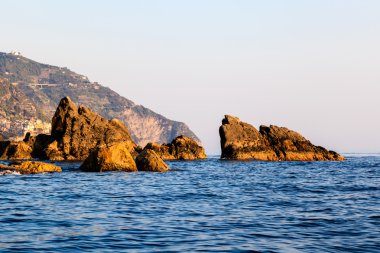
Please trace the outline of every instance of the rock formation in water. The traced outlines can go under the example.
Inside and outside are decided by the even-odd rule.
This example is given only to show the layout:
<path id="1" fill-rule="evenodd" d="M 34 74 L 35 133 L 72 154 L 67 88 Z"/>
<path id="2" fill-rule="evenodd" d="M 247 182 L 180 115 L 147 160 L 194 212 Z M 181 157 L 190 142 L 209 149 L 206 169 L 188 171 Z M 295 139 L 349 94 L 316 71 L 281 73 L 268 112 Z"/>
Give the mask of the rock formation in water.
<path id="1" fill-rule="evenodd" d="M 41 162 L 28 161 L 26 162 L 19 162 L 13 163 L 9 165 L 1 165 L 0 163 L 0 173 L 3 174 L 11 173 L 28 174 L 50 173 L 57 172 L 62 172 L 61 168 L 55 165 Z"/>
<path id="2" fill-rule="evenodd" d="M 139 171 L 161 172 L 165 172 L 169 170 L 170 170 L 170 168 L 154 151 L 149 149 L 145 149 L 137 156 L 136 160 L 136 164 Z"/>
<path id="3" fill-rule="evenodd" d="M 22 141 L 16 142 L 4 141 L 0 141 L 0 159 L 3 160 L 14 160 L 27 159 L 31 159 L 32 148 L 26 143 Z"/>
<path id="4" fill-rule="evenodd" d="M 48 153 L 54 153 L 54 157 L 59 156 L 66 160 L 83 160 L 88 157 L 90 150 L 98 146 L 106 145 L 110 145 L 114 143 L 123 142 L 128 146 L 128 151 L 133 154 L 136 145 L 131 138 L 128 130 L 124 124 L 118 120 L 114 119 L 110 120 L 106 120 L 86 107 L 82 106 L 77 107 L 67 96 L 61 100 L 52 121 L 52 128 L 51 135 L 53 142 L 48 145 L 47 149 Z"/>
<path id="5" fill-rule="evenodd" d="M 143 150 L 154 150 L 157 155 L 161 157 L 161 159 L 168 160 L 188 160 L 203 159 L 208 158 L 203 147 L 199 145 L 196 141 L 186 136 L 181 135 L 175 138 L 171 143 L 167 144 L 148 143 Z"/>
<path id="6" fill-rule="evenodd" d="M 109 145 L 105 145 L 95 148 L 85 160 L 81 166 L 80 169 L 84 171 L 91 172 L 96 172 L 119 171 L 133 172 L 137 171 L 136 164 L 129 151 L 130 144 L 126 142 L 120 142 L 113 144 Z"/>
<path id="7" fill-rule="evenodd" d="M 248 159 L 270 161 L 314 161 L 337 160 L 344 160 L 344 157 L 333 151 L 329 151 L 322 147 L 313 145 L 312 143 L 296 132 L 283 127 L 272 126 L 260 126 L 259 131 L 251 125 L 240 121 L 237 117 L 226 115 L 219 130 L 221 141 L 221 147 L 222 151 L 221 158 L 228 159 L 244 160 Z"/>
<path id="8" fill-rule="evenodd" d="M 34 158 L 52 160 L 84 160 L 89 156 L 90 150 L 103 145 L 111 145 L 115 143 L 123 142 L 128 147 L 128 151 L 135 157 L 137 156 L 137 146 L 132 140 L 128 130 L 124 124 L 117 119 L 106 120 L 86 107 L 82 106 L 77 107 L 68 96 L 61 100 L 52 120 L 52 128 L 51 135 L 41 134 L 37 136 L 31 136 L 27 134 L 24 140 L 19 142 L 0 141 L 0 159 L 29 159 Z"/>

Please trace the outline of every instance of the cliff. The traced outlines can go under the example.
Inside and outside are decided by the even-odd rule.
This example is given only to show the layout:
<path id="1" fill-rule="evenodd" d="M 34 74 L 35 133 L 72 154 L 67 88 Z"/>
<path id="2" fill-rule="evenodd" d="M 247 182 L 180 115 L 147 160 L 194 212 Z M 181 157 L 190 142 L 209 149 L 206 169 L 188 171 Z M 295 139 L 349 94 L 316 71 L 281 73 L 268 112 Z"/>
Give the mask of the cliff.
<path id="1" fill-rule="evenodd" d="M 90 108 L 95 112 L 107 119 L 117 118 L 123 121 L 129 130 L 132 138 L 138 145 L 145 146 L 148 142 L 169 143 L 176 137 L 180 135 L 186 135 L 200 142 L 196 135 L 184 123 L 171 120 L 123 97 L 114 91 L 95 82 L 91 82 L 87 77 L 76 73 L 68 69 L 39 63 L 19 55 L 0 53 L 0 132 L 6 139 L 21 140 L 26 132 L 31 132 L 33 136 L 42 133 L 49 133 L 51 128 L 50 121 L 61 98 L 69 96 L 75 104 L 80 104 Z"/>

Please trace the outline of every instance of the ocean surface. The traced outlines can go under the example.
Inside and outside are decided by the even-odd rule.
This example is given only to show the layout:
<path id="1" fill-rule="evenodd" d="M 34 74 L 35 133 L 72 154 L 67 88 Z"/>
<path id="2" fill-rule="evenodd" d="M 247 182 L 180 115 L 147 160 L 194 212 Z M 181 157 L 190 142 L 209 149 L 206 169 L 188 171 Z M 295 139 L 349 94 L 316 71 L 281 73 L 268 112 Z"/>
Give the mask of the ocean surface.
<path id="1" fill-rule="evenodd" d="M 64 168 L 62 173 L 33 175 L 0 175 L 0 252 L 185 252 L 330 252 L 380 252 L 380 155 L 359 155 L 349 154 L 345 162 L 256 162 L 223 161 L 215 157 L 202 161 L 185 162 L 181 161 L 167 162 L 174 170 L 167 173 L 84 173 L 78 170 L 79 163 L 56 163 Z"/>

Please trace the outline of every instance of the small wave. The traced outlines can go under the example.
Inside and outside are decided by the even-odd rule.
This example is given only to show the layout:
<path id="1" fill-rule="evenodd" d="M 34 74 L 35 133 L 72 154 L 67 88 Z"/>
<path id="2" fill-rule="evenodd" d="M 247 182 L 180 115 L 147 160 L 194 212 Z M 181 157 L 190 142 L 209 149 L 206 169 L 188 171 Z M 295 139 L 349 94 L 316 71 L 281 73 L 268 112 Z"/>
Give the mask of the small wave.
<path id="1" fill-rule="evenodd" d="M 22 174 L 16 171 L 10 170 L 3 170 L 5 171 L 0 171 L 0 175 L 20 175 Z"/>

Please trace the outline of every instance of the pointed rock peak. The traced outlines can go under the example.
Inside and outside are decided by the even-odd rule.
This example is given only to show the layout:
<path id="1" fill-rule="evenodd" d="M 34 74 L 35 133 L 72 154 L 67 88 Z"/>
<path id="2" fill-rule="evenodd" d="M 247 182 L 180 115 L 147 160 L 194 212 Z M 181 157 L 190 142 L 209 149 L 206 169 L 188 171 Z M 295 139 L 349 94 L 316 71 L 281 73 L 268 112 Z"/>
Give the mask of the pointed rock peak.
<path id="1" fill-rule="evenodd" d="M 58 106 L 57 111 L 60 109 L 68 110 L 69 109 L 76 111 L 77 111 L 77 107 L 74 102 L 70 99 L 71 98 L 67 96 L 67 97 L 62 98 Z"/>
<path id="2" fill-rule="evenodd" d="M 241 120 L 237 117 L 229 115 L 225 115 L 225 117 L 222 121 L 222 123 L 223 125 L 228 124 L 233 124 L 241 122 L 239 121 Z"/>
<path id="3" fill-rule="evenodd" d="M 61 100 L 61 101 L 52 120 L 52 138 L 57 144 L 55 149 L 59 153 L 63 159 L 67 159 L 84 160 L 89 154 L 90 150 L 102 144 L 109 145 L 120 142 L 126 142 L 129 146 L 129 152 L 133 154 L 136 145 L 131 138 L 128 130 L 125 125 L 115 120 L 108 121 L 87 107 L 81 105 L 78 107 L 72 102 L 70 98 L 66 97 Z"/>
<path id="4" fill-rule="evenodd" d="M 64 133 L 65 129 L 65 121 L 69 114 L 71 118 L 73 115 L 77 115 L 77 107 L 73 101 L 68 97 L 63 97 L 60 101 L 55 113 L 52 119 L 52 124 L 51 135 L 56 138 Z"/>

